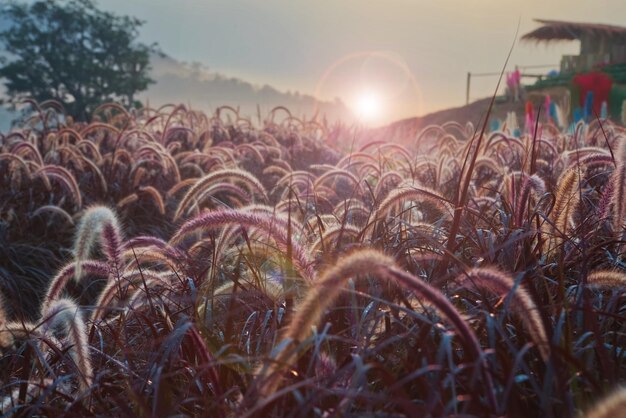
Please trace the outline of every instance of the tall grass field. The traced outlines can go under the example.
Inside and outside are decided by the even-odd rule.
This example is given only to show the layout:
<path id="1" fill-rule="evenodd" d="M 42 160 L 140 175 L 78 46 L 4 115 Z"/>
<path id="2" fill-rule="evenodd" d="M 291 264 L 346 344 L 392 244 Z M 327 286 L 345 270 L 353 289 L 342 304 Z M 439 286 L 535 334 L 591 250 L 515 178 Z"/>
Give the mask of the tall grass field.
<path id="1" fill-rule="evenodd" d="M 527 132 L 515 132 L 504 124 L 490 133 L 486 126 L 448 122 L 390 143 L 383 134 L 366 136 L 362 129 L 299 119 L 282 107 L 252 121 L 223 106 L 210 116 L 179 105 L 129 112 L 114 103 L 100 106 L 89 124 L 71 121 L 54 101 L 33 105 L 33 116 L 0 136 L 0 416 L 398 417 L 618 417 L 626 411 L 626 335 L 626 241 L 626 128 L 599 117 L 564 130 L 539 117 Z"/>

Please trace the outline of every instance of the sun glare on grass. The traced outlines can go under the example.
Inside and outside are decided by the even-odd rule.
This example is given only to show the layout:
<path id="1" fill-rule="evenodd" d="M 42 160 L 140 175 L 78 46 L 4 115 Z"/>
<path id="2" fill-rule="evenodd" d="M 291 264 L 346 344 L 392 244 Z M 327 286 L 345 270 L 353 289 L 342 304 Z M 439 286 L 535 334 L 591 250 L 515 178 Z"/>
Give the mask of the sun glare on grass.
<path id="1" fill-rule="evenodd" d="M 365 123 L 372 122 L 379 118 L 382 110 L 381 100 L 379 96 L 374 92 L 368 91 L 369 92 L 364 92 L 359 95 L 355 103 L 356 116 L 360 119 Z"/>

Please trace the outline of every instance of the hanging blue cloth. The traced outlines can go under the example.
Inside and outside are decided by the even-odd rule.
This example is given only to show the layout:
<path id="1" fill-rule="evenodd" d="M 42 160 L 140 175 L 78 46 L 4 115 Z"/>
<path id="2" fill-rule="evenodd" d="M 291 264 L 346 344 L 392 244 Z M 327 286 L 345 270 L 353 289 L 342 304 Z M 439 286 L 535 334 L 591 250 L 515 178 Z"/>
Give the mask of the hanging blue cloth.
<path id="1" fill-rule="evenodd" d="M 593 91 L 588 91 L 587 94 L 585 102 L 584 111 L 583 117 L 586 122 L 589 122 L 593 116 L 593 106 L 594 98 Z"/>
<path id="2" fill-rule="evenodd" d="M 559 120 L 559 116 L 557 110 L 557 106 L 555 102 L 551 102 L 550 104 L 549 113 L 551 119 L 555 125 L 560 126 L 561 126 L 561 121 Z"/>
<path id="3" fill-rule="evenodd" d="M 500 128 L 502 124 L 500 120 L 496 118 L 492 118 L 490 122 L 490 132 L 494 132 L 500 130 Z"/>
<path id="4" fill-rule="evenodd" d="M 608 117 L 608 106 L 606 101 L 603 101 L 601 105 L 601 111 L 600 118 L 603 119 L 607 119 Z"/>
<path id="5" fill-rule="evenodd" d="M 582 109 L 579 107 L 578 107 L 574 109 L 573 114 L 573 123 L 574 125 L 578 123 L 581 119 L 582 121 L 584 117 L 583 109 Z"/>

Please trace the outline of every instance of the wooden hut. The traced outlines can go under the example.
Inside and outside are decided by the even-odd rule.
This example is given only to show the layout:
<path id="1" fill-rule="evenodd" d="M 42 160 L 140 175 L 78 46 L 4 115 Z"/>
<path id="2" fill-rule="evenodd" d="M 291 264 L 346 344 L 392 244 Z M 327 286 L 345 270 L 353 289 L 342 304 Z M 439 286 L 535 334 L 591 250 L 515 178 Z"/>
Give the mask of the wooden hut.
<path id="1" fill-rule="evenodd" d="M 537 92 L 557 87 L 566 88 L 571 92 L 573 105 L 582 104 L 588 91 L 596 93 L 594 108 L 599 109 L 601 101 L 606 101 L 612 116 L 616 117 L 620 115 L 622 110 L 622 104 L 626 98 L 626 27 L 612 25 L 535 19 L 542 26 L 522 36 L 522 41 L 549 42 L 569 41 L 576 40 L 580 41 L 580 55 L 564 55 L 561 60 L 560 74 L 552 74 L 526 89 Z M 609 82 L 608 93 L 601 93 L 606 87 Z M 595 87 L 594 83 L 603 83 Z"/>

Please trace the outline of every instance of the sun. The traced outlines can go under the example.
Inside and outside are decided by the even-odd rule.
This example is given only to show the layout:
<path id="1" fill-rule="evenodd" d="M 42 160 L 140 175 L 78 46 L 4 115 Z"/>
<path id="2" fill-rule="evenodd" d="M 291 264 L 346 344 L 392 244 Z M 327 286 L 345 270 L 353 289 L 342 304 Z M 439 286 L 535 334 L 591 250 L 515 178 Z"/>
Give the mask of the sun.
<path id="1" fill-rule="evenodd" d="M 356 116 L 364 121 L 372 121 L 376 119 L 381 115 L 382 105 L 380 97 L 373 91 L 363 91 L 357 98 L 355 102 L 355 106 Z"/>

